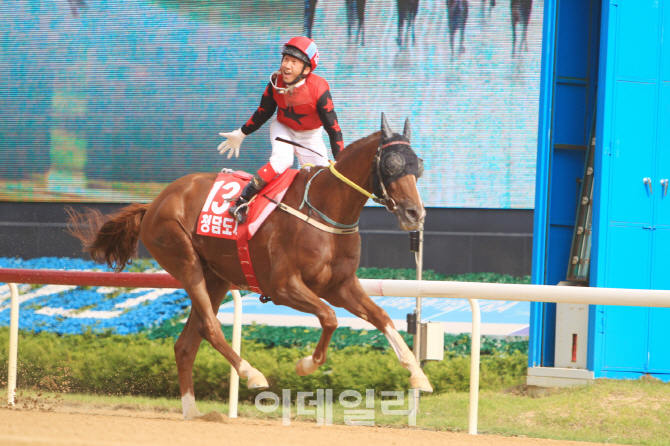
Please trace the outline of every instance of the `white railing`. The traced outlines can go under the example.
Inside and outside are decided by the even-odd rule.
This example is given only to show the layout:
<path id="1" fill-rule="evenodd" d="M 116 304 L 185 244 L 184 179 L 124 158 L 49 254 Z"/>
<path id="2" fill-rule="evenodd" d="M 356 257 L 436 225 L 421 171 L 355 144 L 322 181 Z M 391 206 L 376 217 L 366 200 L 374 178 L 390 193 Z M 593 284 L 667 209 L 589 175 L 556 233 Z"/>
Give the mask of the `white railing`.
<path id="1" fill-rule="evenodd" d="M 162 273 L 120 273 L 46 270 L 12 269 L 0 268 L 0 282 L 5 282 L 9 285 L 11 297 L 10 330 L 8 369 L 8 385 L 7 402 L 10 406 L 14 405 L 15 400 L 18 354 L 19 306 L 19 292 L 16 283 L 51 284 L 86 286 L 145 287 L 156 288 L 181 288 L 181 283 L 168 274 Z M 234 302 L 234 315 L 232 345 L 233 350 L 239 355 L 241 348 L 241 323 L 242 305 L 239 290 L 231 290 Z M 239 377 L 235 369 L 231 367 L 229 417 L 237 419 L 238 411 Z"/>
<path id="2" fill-rule="evenodd" d="M 469 300 L 473 316 L 472 333 L 469 423 L 468 430 L 470 434 L 477 434 L 481 317 L 479 309 L 478 299 L 491 300 L 544 302 L 657 307 L 670 307 L 670 291 L 662 290 L 644 290 L 532 285 L 496 284 L 485 283 L 360 279 L 363 289 L 372 296 L 452 298 Z M 24 282 L 15 280 L 20 283 L 49 283 L 83 285 L 103 284 L 111 286 L 118 282 L 113 279 L 114 273 L 79 273 L 79 278 L 68 280 L 68 271 L 50 271 L 46 275 L 42 270 L 40 275 Z M 17 286 L 10 283 L 12 298 L 10 332 L 10 366 L 8 388 L 8 403 L 13 404 L 16 385 L 16 367 L 18 328 L 18 306 L 19 298 Z M 242 307 L 239 292 L 233 291 L 235 307 L 232 346 L 235 352 L 240 353 Z M 235 370 L 231 368 L 230 400 L 229 417 L 237 418 L 239 379 Z M 118 286 L 132 286 L 131 276 L 168 276 L 165 280 L 165 288 L 175 287 L 175 279 L 165 274 L 121 273 L 117 277 L 125 274 L 129 280 Z M 10 271 L 0 269 L 0 281 L 9 281 L 3 271 Z M 151 283 L 155 287 L 161 287 L 161 282 L 154 279 Z M 81 274 L 91 274 L 84 279 L 81 278 Z"/>
<path id="3" fill-rule="evenodd" d="M 534 285 L 461 282 L 400 280 L 388 280 L 360 279 L 363 289 L 371 296 L 452 298 L 511 301 L 545 302 L 650 307 L 670 307 L 670 290 L 656 290 L 601 288 L 566 286 Z"/>
<path id="4" fill-rule="evenodd" d="M 479 371 L 480 339 L 481 318 L 477 299 L 490 300 L 542 302 L 653 307 L 670 307 L 670 290 L 648 290 L 601 288 L 561 286 L 455 282 L 404 280 L 385 280 L 361 279 L 360 281 L 366 293 L 373 296 L 468 299 L 472 308 L 473 320 L 471 354 L 471 369 L 469 423 L 468 432 L 476 435 L 477 429 Z"/>

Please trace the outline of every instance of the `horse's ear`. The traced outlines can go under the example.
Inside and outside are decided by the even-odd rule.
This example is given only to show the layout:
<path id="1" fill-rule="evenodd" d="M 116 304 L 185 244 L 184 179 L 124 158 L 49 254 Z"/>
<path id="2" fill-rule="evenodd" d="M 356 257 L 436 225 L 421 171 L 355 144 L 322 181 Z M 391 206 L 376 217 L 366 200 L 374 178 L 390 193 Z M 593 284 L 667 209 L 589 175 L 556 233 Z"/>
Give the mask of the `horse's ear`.
<path id="1" fill-rule="evenodd" d="M 411 131 L 409 118 L 406 118 L 406 119 L 404 127 L 403 136 L 409 141 L 407 142 L 411 142 Z"/>
<path id="2" fill-rule="evenodd" d="M 382 112 L 381 128 L 382 136 L 382 140 L 385 141 L 391 139 L 393 136 L 393 132 L 390 128 L 386 120 L 384 113 Z"/>

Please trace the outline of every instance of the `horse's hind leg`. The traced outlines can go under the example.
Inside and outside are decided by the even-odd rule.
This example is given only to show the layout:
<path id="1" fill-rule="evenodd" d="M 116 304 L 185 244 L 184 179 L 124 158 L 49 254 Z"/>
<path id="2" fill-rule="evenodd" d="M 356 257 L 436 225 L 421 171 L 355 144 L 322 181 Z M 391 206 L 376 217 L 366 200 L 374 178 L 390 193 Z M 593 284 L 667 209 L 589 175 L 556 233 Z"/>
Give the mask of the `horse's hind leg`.
<path id="1" fill-rule="evenodd" d="M 357 278 L 353 278 L 349 283 L 341 287 L 336 295 L 327 297 L 326 300 L 336 306 L 344 308 L 353 314 L 369 322 L 385 335 L 397 356 L 402 366 L 410 372 L 410 387 L 432 393 L 432 387 L 417 361 L 414 355 L 396 329 L 388 314 L 376 304 L 372 300 L 363 290 Z"/>
<path id="2" fill-rule="evenodd" d="M 202 415 L 197 409 L 195 402 L 195 395 L 192 376 L 193 364 L 202 338 L 198 332 L 197 328 L 199 323 L 197 320 L 198 316 L 196 312 L 192 311 L 174 347 L 176 361 L 177 365 L 182 406 L 184 420 L 188 420 Z"/>
<path id="3" fill-rule="evenodd" d="M 201 268 L 193 268 L 195 269 L 185 274 L 186 282 L 181 281 L 192 300 L 192 307 L 199 315 L 198 333 L 213 346 L 216 350 L 220 352 L 237 371 L 240 376 L 247 379 L 247 385 L 249 389 L 268 387 L 267 381 L 261 372 L 251 366 L 247 361 L 242 359 L 230 346 L 226 341 L 221 330 L 220 325 L 215 313 L 212 308 L 205 284 Z"/>
<path id="4" fill-rule="evenodd" d="M 194 361 L 198 351 L 199 346 L 203 338 L 198 331 L 198 328 L 201 323 L 200 317 L 196 311 L 192 311 L 189 316 L 185 325 L 174 347 L 179 379 L 180 392 L 182 401 L 182 406 L 184 419 L 188 420 L 202 415 L 197 409 L 195 402 L 195 395 L 193 383 L 192 373 Z M 230 284 L 217 276 L 210 270 L 205 270 L 205 279 L 208 293 L 210 297 L 211 301 L 212 310 L 217 313 L 222 301 L 230 287 Z"/>
<path id="5" fill-rule="evenodd" d="M 302 358 L 296 365 L 296 373 L 301 376 L 309 375 L 318 369 L 318 367 L 326 362 L 326 352 L 333 334 L 338 325 L 334 310 L 326 304 L 315 294 L 296 276 L 291 276 L 287 281 L 286 285 L 283 290 L 272 297 L 274 303 L 280 305 L 284 305 L 302 312 L 314 314 L 319 319 L 322 329 L 322 333 L 319 341 L 312 355 Z"/>
<path id="6" fill-rule="evenodd" d="M 242 359 L 227 343 L 220 328 L 220 324 L 213 309 L 205 280 L 206 276 L 199 256 L 195 251 L 190 239 L 180 227 L 176 227 L 166 224 L 156 228 L 149 226 L 143 229 L 142 237 L 146 247 L 165 270 L 179 280 L 192 301 L 192 312 L 196 311 L 199 317 L 197 327 L 197 332 L 228 360 L 231 366 L 235 368 L 240 376 L 248 379 L 247 388 L 255 388 L 268 387 L 267 381 L 261 372 L 250 366 L 248 362 Z"/>

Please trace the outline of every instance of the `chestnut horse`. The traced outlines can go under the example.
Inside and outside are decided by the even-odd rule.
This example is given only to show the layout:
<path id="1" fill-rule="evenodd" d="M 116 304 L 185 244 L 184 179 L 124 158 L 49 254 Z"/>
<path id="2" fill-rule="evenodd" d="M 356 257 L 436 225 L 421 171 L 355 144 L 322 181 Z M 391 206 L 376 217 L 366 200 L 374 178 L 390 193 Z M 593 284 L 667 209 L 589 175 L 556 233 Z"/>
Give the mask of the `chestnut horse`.
<path id="1" fill-rule="evenodd" d="M 175 350 L 184 419 L 190 419 L 200 415 L 195 404 L 192 370 L 198 348 L 203 338 L 222 354 L 246 381 L 249 389 L 269 386 L 264 375 L 233 351 L 224 338 L 216 314 L 225 295 L 233 284 L 242 289 L 249 289 L 238 258 L 236 241 L 197 235 L 197 225 L 200 212 L 217 175 L 213 173 L 198 173 L 185 176 L 168 185 L 151 204 L 132 204 L 107 217 L 92 209 L 83 215 L 71 211 L 71 232 L 83 241 L 93 259 L 121 271 L 136 252 L 139 237 L 157 262 L 183 285 L 192 302 L 192 310 L 175 345 Z M 356 276 L 360 255 L 360 237 L 358 233 L 338 234 L 323 231 L 281 210 L 274 210 L 249 242 L 250 257 L 262 291 L 277 305 L 283 305 L 317 316 L 322 328 L 321 337 L 312 355 L 302 358 L 296 365 L 297 375 L 309 375 L 326 362 L 327 347 L 338 324 L 334 310 L 320 299 L 342 308 L 371 323 L 387 337 L 402 366 L 410 371 L 410 387 L 432 392 L 430 383 L 386 312 L 373 302 L 363 289 Z M 384 196 L 387 207 L 396 215 L 402 230 L 417 230 L 426 213 L 415 184 L 423 169 L 423 164 L 410 147 L 410 128 L 407 120 L 403 135 L 392 133 L 382 114 L 382 130 L 353 143 L 339 154 L 335 166 L 338 172 L 367 192 L 373 191 Z M 343 225 L 356 225 L 368 197 L 340 179 L 329 169 L 303 169 L 297 175 L 282 200 L 283 204 L 297 208 L 302 201 L 309 179 L 309 201 L 320 212 Z M 313 212 L 311 218 L 329 224 Z"/>

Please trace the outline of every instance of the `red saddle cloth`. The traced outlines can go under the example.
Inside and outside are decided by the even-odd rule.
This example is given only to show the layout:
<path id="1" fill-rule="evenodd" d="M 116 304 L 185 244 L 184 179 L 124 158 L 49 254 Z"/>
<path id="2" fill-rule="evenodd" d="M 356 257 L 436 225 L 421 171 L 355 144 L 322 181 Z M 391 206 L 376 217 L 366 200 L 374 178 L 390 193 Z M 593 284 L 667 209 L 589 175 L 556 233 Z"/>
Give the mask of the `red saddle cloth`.
<path id="1" fill-rule="evenodd" d="M 207 236 L 236 240 L 238 239 L 238 235 L 245 234 L 247 240 L 253 236 L 263 222 L 277 206 L 273 201 L 280 202 L 295 176 L 300 171 L 293 169 L 289 169 L 270 182 L 256 197 L 250 204 L 247 214 L 247 219 L 243 225 L 238 225 L 237 221 L 228 213 L 228 209 L 237 199 L 246 185 L 251 179 L 253 175 L 240 171 L 236 171 L 232 173 L 219 173 L 212 187 L 199 216 L 197 234 Z"/>
<path id="2" fill-rule="evenodd" d="M 294 169 L 289 169 L 270 182 L 250 203 L 245 223 L 240 224 L 228 213 L 228 209 L 237 199 L 245 186 L 254 176 L 240 170 L 232 173 L 219 173 L 201 211 L 198 222 L 197 234 L 207 236 L 236 240 L 238 249 L 238 256 L 249 287 L 252 291 L 263 294 L 260 288 L 251 264 L 248 246 L 248 241 L 253 236 L 264 221 L 276 207 L 276 203 L 280 203 L 298 171 Z"/>

